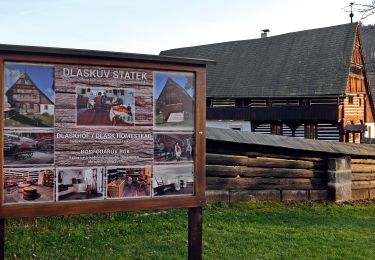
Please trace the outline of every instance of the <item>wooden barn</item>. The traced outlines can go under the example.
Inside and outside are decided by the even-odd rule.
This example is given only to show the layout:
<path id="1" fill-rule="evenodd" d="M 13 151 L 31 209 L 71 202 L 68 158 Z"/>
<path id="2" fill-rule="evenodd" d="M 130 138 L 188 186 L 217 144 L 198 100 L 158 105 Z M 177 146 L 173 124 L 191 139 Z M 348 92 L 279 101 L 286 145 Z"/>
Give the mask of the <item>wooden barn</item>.
<path id="1" fill-rule="evenodd" d="M 172 79 L 168 78 L 168 79 L 159 96 L 156 102 L 157 109 L 162 112 L 164 121 L 168 121 L 168 119 L 171 113 L 179 113 L 184 112 L 185 119 L 192 117 L 193 111 L 193 100 L 191 96 L 187 93 L 185 89 Z"/>
<path id="2" fill-rule="evenodd" d="M 362 53 L 362 47 L 358 23 L 323 28 L 315 29 L 256 39 L 227 42 L 162 51 L 160 55 L 200 58 L 216 60 L 216 65 L 208 65 L 207 74 L 207 126 L 234 129 L 238 130 L 330 141 L 359 142 L 364 137 L 375 137 L 374 105 Z"/>
<path id="3" fill-rule="evenodd" d="M 52 101 L 42 92 L 30 78 L 27 73 L 23 73 L 11 87 L 8 91 L 6 91 L 7 100 L 11 107 L 15 109 L 19 114 L 41 114 L 46 113 L 50 115 L 54 115 L 54 105 Z"/>

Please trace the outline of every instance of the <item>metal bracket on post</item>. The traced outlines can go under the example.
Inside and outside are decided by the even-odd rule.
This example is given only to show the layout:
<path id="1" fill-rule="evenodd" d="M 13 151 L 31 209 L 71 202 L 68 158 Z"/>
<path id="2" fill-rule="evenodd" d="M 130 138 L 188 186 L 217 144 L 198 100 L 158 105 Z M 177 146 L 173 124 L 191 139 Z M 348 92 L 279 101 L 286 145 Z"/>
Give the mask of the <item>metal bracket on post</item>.
<path id="1" fill-rule="evenodd" d="M 197 207 L 193 208 L 189 208 L 188 213 L 188 259 L 191 260 L 201 260 L 202 258 L 202 207 Z"/>

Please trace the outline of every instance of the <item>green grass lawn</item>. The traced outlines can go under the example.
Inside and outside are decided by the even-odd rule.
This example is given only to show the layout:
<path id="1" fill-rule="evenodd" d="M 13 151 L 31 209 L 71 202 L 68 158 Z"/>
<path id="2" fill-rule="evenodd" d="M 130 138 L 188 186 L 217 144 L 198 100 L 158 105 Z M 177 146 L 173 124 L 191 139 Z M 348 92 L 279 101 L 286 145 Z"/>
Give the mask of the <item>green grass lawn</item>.
<path id="1" fill-rule="evenodd" d="M 164 120 L 162 114 L 156 114 L 155 117 L 155 122 L 157 126 L 162 127 L 193 127 L 194 123 L 192 118 L 184 120 L 183 122 L 164 122 Z"/>
<path id="2" fill-rule="evenodd" d="M 341 205 L 314 203 L 247 202 L 230 205 L 208 205 L 204 210 L 203 245 L 204 259 L 340 259 L 375 259 L 375 202 L 367 202 Z M 187 210 L 176 210 L 153 212 L 142 212 L 73 216 L 7 220 L 6 251 L 7 259 L 19 258 L 24 259 L 34 258 L 53 259 L 187 259 Z"/>
<path id="3" fill-rule="evenodd" d="M 4 126 L 9 127 L 53 127 L 54 123 L 54 117 L 53 115 L 43 114 L 29 114 L 25 115 L 17 114 L 11 118 L 7 119 L 4 120 Z"/>

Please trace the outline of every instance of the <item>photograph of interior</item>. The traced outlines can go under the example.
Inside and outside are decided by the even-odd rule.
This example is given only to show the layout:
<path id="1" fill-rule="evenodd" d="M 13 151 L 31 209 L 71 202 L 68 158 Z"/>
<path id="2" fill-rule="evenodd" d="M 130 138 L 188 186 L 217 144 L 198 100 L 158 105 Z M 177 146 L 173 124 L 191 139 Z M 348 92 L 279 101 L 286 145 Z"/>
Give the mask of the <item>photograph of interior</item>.
<path id="1" fill-rule="evenodd" d="M 55 178 L 54 169 L 40 169 L 8 168 L 4 168 L 4 203 L 18 203 L 41 202 L 49 202 L 54 201 L 54 188 Z"/>
<path id="2" fill-rule="evenodd" d="M 193 195 L 194 191 L 194 164 L 173 164 L 171 165 L 154 165 L 153 180 L 153 196 L 158 196 L 181 195 Z"/>
<path id="3" fill-rule="evenodd" d="M 111 168 L 107 170 L 107 184 L 108 182 L 107 191 L 107 198 L 119 198 L 150 197 L 151 195 L 152 170 L 151 166 L 150 167 L 132 168 L 121 167 Z"/>
<path id="4" fill-rule="evenodd" d="M 178 134 L 162 133 L 158 133 L 154 135 L 154 161 L 158 163 L 168 162 L 167 163 L 173 162 L 188 161 L 193 161 L 193 134 Z"/>
<path id="5" fill-rule="evenodd" d="M 57 190 L 58 190 L 58 201 L 79 200 L 100 199 L 104 199 L 104 193 L 103 189 L 104 185 L 103 180 L 104 172 L 104 168 L 100 167 L 96 168 L 61 168 L 57 170 L 58 182 Z"/>
<path id="6" fill-rule="evenodd" d="M 54 132 L 23 132 L 5 131 L 4 136 L 4 161 L 5 165 L 13 165 L 36 164 L 54 164 Z"/>
<path id="7" fill-rule="evenodd" d="M 134 125 L 135 100 L 134 89 L 121 89 L 115 88 L 93 87 L 77 87 L 77 125 L 107 125 L 125 126 Z"/>

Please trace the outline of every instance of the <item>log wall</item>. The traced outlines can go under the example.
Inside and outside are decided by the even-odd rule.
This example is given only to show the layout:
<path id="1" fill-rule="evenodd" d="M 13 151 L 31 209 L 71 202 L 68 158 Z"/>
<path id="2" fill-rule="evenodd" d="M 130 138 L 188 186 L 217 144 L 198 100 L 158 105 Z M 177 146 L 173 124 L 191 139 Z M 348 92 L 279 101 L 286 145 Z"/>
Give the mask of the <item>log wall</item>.
<path id="1" fill-rule="evenodd" d="M 328 157 L 323 155 L 309 156 L 300 155 L 298 151 L 286 153 L 254 152 L 241 152 L 222 149 L 219 153 L 207 153 L 206 158 L 206 197 L 208 202 L 218 201 L 231 202 L 241 200 L 306 200 L 333 200 L 328 191 Z M 375 159 L 357 159 L 351 159 L 352 183 L 352 200 L 371 199 L 375 199 Z"/>
<path id="2" fill-rule="evenodd" d="M 375 199 L 375 160 L 371 159 L 352 159 L 352 200 L 371 199 Z"/>
<path id="3" fill-rule="evenodd" d="M 302 157 L 295 155 L 290 156 L 273 154 L 249 153 L 247 155 L 221 154 L 208 153 L 206 157 L 206 179 L 207 197 L 208 201 L 217 200 L 221 200 L 232 201 L 248 199 L 267 200 L 327 200 L 327 163 L 324 158 Z"/>

